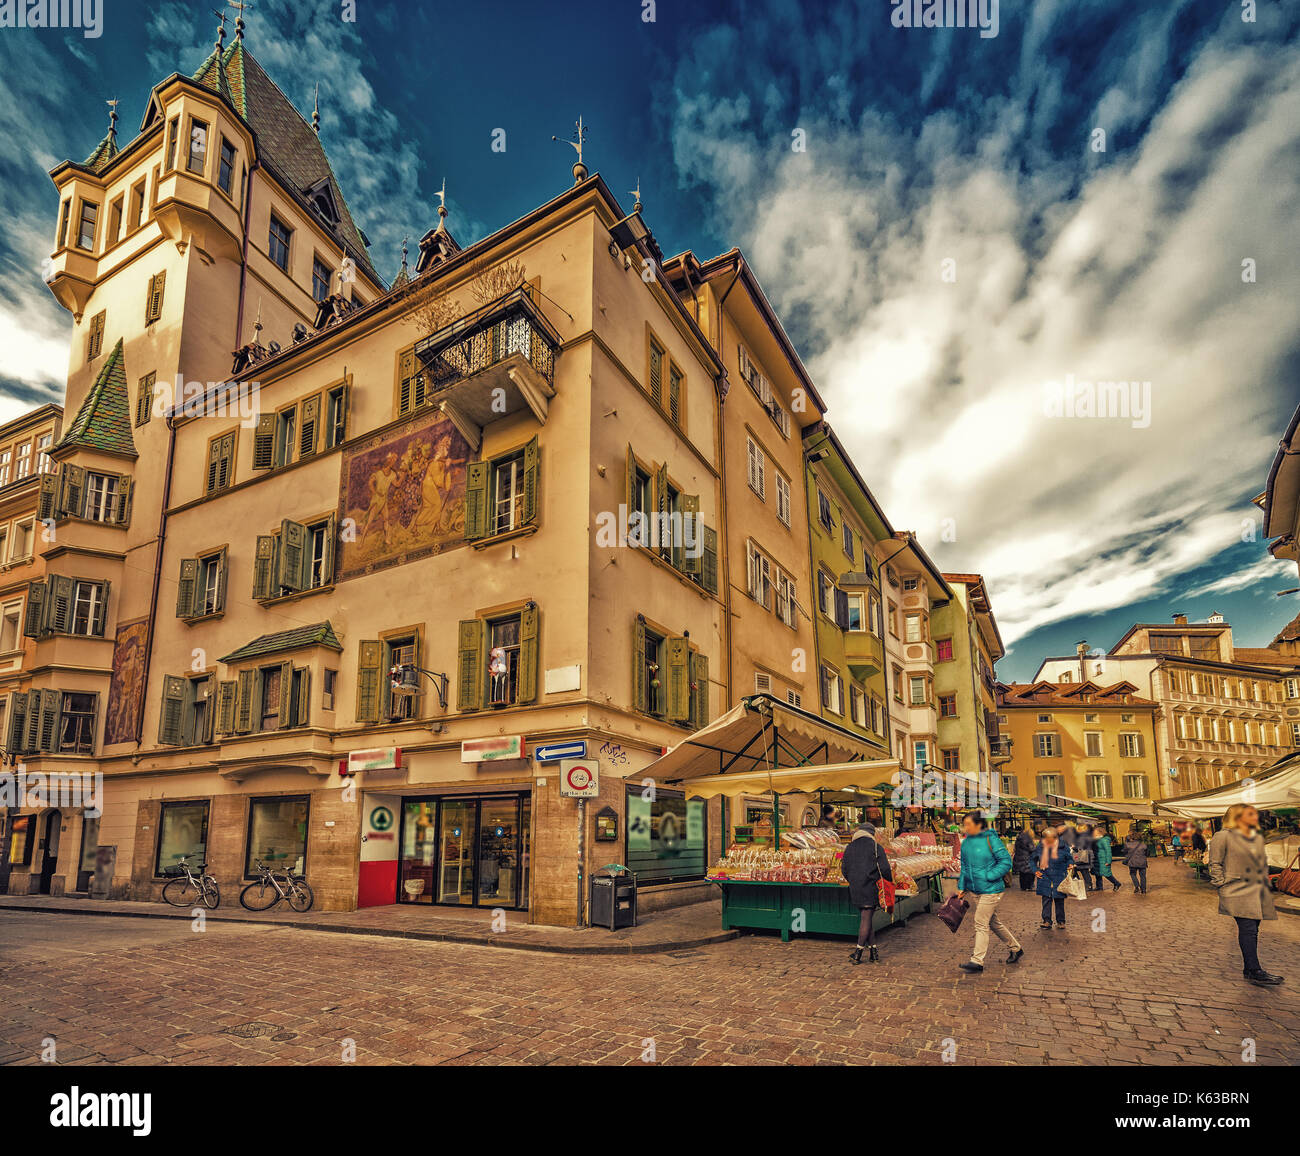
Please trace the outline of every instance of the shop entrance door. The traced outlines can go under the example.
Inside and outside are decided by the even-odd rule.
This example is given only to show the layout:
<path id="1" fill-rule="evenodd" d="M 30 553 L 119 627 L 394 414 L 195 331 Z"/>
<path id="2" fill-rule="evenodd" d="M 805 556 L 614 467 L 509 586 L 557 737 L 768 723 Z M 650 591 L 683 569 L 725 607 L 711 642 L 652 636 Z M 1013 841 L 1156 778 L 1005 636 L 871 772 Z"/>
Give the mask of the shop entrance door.
<path id="1" fill-rule="evenodd" d="M 76 885 L 77 892 L 87 892 L 94 873 L 100 821 L 98 817 L 91 818 L 83 816 L 79 863 Z"/>
<path id="2" fill-rule="evenodd" d="M 449 796 L 403 801 L 397 895 L 398 902 L 527 909 L 528 887 L 530 797 L 520 794 L 479 797 Z"/>
<path id="3" fill-rule="evenodd" d="M 439 835 L 440 862 L 438 902 L 443 904 L 472 905 L 475 900 L 475 859 L 473 853 L 475 842 L 478 800 L 444 799 L 441 804 Z"/>
<path id="4" fill-rule="evenodd" d="M 54 875 L 56 871 L 60 840 L 62 813 L 56 809 L 46 813 L 44 825 L 43 856 L 39 887 L 39 894 L 50 894 Z"/>

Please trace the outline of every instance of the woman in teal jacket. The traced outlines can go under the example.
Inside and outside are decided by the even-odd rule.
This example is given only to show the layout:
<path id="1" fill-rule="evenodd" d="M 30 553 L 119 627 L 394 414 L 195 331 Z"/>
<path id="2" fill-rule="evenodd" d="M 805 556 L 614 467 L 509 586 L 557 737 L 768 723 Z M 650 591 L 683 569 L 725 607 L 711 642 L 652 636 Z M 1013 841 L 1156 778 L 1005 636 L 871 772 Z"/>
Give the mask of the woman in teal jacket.
<path id="1" fill-rule="evenodd" d="M 1114 892 L 1120 890 L 1122 885 L 1112 874 L 1111 866 L 1113 859 L 1113 852 L 1110 838 L 1105 828 L 1099 826 L 1094 828 L 1095 841 L 1092 849 L 1096 860 L 1096 867 L 1094 873 L 1099 881 L 1108 880 L 1112 885 Z"/>

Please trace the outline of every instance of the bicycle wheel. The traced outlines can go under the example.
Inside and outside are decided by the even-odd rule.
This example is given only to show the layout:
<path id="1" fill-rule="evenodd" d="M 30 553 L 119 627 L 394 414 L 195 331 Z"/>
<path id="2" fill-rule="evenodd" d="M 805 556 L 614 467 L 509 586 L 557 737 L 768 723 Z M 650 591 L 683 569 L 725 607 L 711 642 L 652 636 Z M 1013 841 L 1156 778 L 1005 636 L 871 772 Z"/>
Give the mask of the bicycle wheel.
<path id="1" fill-rule="evenodd" d="M 162 897 L 168 904 L 181 908 L 192 907 L 199 901 L 200 893 L 187 876 L 170 880 L 164 887 L 162 891 Z"/>
<path id="2" fill-rule="evenodd" d="M 264 911 L 269 909 L 279 902 L 280 896 L 277 890 L 271 883 L 260 880 L 255 880 L 244 887 L 239 896 L 241 905 L 251 911 Z"/>
<path id="3" fill-rule="evenodd" d="M 211 877 L 207 877 L 204 881 L 204 886 L 203 903 L 210 909 L 215 909 L 220 905 L 221 899 L 219 886 L 216 880 Z"/>
<path id="4" fill-rule="evenodd" d="M 310 910 L 314 903 L 314 895 L 309 885 L 304 880 L 294 880 L 288 895 L 288 901 L 293 911 L 301 913 Z"/>

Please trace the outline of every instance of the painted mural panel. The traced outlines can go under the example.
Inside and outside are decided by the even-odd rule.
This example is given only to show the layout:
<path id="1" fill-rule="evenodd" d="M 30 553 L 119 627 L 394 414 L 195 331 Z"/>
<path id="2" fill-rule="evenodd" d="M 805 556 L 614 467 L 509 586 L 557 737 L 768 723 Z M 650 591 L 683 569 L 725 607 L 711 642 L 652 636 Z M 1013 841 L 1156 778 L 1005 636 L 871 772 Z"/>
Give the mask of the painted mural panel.
<path id="1" fill-rule="evenodd" d="M 116 633 L 108 700 L 104 743 L 109 744 L 135 741 L 137 728 L 144 701 L 144 672 L 148 625 L 146 618 L 119 626 Z"/>
<path id="2" fill-rule="evenodd" d="M 434 411 L 421 416 L 400 427 L 373 435 L 345 452 L 341 473 L 339 519 L 344 529 L 338 578 L 345 579 L 434 554 L 464 542 L 466 467 L 471 455 L 469 445 L 446 417 Z"/>

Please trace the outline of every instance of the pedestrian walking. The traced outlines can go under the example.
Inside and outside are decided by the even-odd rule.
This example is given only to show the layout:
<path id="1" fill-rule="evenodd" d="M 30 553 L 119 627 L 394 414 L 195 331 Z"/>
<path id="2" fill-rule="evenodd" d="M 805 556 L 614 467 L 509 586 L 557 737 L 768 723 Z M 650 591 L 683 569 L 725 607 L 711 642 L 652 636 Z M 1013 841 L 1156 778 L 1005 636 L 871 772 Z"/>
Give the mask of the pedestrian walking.
<path id="1" fill-rule="evenodd" d="M 892 881 L 892 870 L 886 855 L 875 838 L 876 828 L 872 823 L 864 822 L 858 826 L 842 856 L 842 873 L 849 886 L 850 901 L 860 909 L 860 921 L 857 945 L 850 955 L 850 963 L 861 964 L 863 948 L 869 949 L 869 962 L 878 962 L 880 957 L 875 942 L 874 916 L 880 905 L 879 883 L 882 879 Z"/>
<path id="2" fill-rule="evenodd" d="M 1065 927 L 1065 896 L 1058 891 L 1059 884 L 1073 871 L 1073 854 L 1054 829 L 1048 828 L 1035 852 L 1036 870 L 1036 892 L 1041 898 L 1042 928 L 1049 930 L 1053 927 L 1052 916 L 1054 907 L 1056 926 Z"/>
<path id="3" fill-rule="evenodd" d="M 1148 855 L 1147 846 L 1144 838 L 1136 832 L 1131 832 L 1125 837 L 1123 862 L 1128 867 L 1131 881 L 1136 894 L 1147 894 L 1147 875 Z"/>
<path id="4" fill-rule="evenodd" d="M 1060 843 L 1068 848 L 1073 853 L 1075 848 L 1076 838 L 1076 833 L 1072 824 L 1066 821 L 1060 825 L 1059 832 L 1059 839 Z"/>
<path id="5" fill-rule="evenodd" d="M 1171 840 L 1171 845 L 1175 862 L 1181 864 L 1185 851 L 1179 832 L 1173 832 Z"/>
<path id="6" fill-rule="evenodd" d="M 975 810 L 964 817 L 958 892 L 974 909 L 975 943 L 971 960 L 959 965 L 961 970 L 971 973 L 983 972 L 990 931 L 1010 947 L 1007 964 L 1019 963 L 1024 951 L 1018 940 L 997 915 L 997 908 L 1003 897 L 1005 876 L 1012 866 L 1012 858 L 1001 841 L 988 830 L 987 818 Z"/>
<path id="7" fill-rule="evenodd" d="M 1207 842 L 1200 826 L 1193 827 L 1192 842 L 1192 850 L 1198 852 L 1205 852 L 1207 849 Z"/>
<path id="8" fill-rule="evenodd" d="M 1104 827 L 1098 826 L 1093 829 L 1095 837 L 1093 847 L 1096 863 L 1093 873 L 1097 881 L 1097 888 L 1101 889 L 1104 881 L 1109 881 L 1116 892 L 1121 889 L 1122 884 L 1114 878 L 1111 867 L 1113 856 L 1112 844 L 1108 833 Z"/>
<path id="9" fill-rule="evenodd" d="M 1091 870 L 1094 860 L 1093 837 L 1087 825 L 1080 822 L 1076 838 L 1073 853 L 1077 876 L 1083 883 L 1086 893 L 1091 879 Z"/>
<path id="10" fill-rule="evenodd" d="M 1274 986 L 1283 982 L 1283 976 L 1271 974 L 1261 967 L 1257 956 L 1260 921 L 1277 919 L 1270 887 L 1264 837 L 1259 831 L 1259 814 L 1255 807 L 1244 804 L 1233 804 L 1226 813 L 1223 826 L 1210 843 L 1208 861 L 1211 884 L 1217 888 L 1219 897 L 1219 913 L 1233 917 L 1237 925 L 1239 946 L 1242 956 L 1244 978 L 1258 986 Z"/>
<path id="11" fill-rule="evenodd" d="M 1029 892 L 1034 886 L 1034 863 L 1033 856 L 1036 840 L 1027 822 L 1023 829 L 1017 834 L 1013 848 L 1012 870 L 1018 875 L 1020 890 Z"/>

